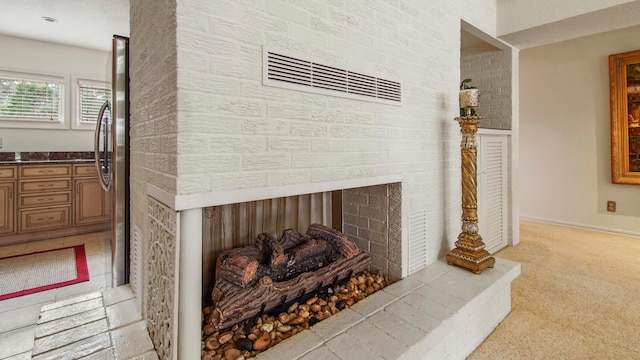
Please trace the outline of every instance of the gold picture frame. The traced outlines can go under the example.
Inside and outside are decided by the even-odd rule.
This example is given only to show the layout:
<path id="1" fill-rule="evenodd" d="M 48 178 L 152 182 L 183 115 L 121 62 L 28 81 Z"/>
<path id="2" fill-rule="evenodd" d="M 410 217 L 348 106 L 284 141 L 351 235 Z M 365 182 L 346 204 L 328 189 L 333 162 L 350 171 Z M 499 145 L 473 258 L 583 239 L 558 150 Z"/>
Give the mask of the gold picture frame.
<path id="1" fill-rule="evenodd" d="M 631 184 L 640 185 L 640 50 L 609 55 L 610 108 L 611 118 L 611 160 L 612 182 L 616 184 Z"/>

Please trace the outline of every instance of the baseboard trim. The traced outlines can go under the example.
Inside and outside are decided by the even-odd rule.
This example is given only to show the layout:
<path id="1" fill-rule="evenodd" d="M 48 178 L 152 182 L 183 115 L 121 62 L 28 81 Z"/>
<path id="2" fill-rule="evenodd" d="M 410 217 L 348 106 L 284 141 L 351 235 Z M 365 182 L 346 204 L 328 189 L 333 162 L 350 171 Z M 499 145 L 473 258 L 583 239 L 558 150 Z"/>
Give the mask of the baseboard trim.
<path id="1" fill-rule="evenodd" d="M 586 230 L 590 230 L 609 234 L 618 235 L 628 236 L 640 239 L 640 232 L 635 232 L 617 229 L 613 229 L 609 228 L 584 224 L 568 222 L 531 217 L 521 216 L 520 219 L 521 221 L 525 221 L 548 224 L 552 225 L 556 225 Z"/>

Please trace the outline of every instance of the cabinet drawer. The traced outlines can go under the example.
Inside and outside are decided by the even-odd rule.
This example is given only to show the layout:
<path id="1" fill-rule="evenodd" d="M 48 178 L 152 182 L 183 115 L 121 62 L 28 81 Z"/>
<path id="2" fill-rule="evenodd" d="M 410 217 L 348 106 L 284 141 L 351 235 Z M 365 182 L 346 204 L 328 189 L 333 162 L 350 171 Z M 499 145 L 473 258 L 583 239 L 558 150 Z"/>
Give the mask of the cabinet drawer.
<path id="1" fill-rule="evenodd" d="M 65 206 L 53 207 L 45 209 L 30 209 L 20 210 L 20 232 L 26 232 L 59 228 L 70 226 L 70 205 Z"/>
<path id="2" fill-rule="evenodd" d="M 71 192 L 64 192 L 60 193 L 35 194 L 25 195 L 20 195 L 18 205 L 20 208 L 33 207 L 49 206 L 60 205 L 64 205 L 71 204 Z"/>
<path id="3" fill-rule="evenodd" d="M 20 167 L 20 178 L 35 178 L 52 177 L 56 177 L 71 176 L 71 165 L 67 164 L 61 164 L 57 165 L 25 165 Z"/>
<path id="4" fill-rule="evenodd" d="M 0 166 L 0 179 L 4 180 L 5 179 L 15 179 L 16 177 L 16 166 Z"/>
<path id="5" fill-rule="evenodd" d="M 95 166 L 95 164 L 90 164 L 74 165 L 73 170 L 73 175 L 76 177 L 97 177 L 97 172 Z"/>
<path id="6" fill-rule="evenodd" d="M 25 180 L 19 182 L 19 193 L 35 192 L 50 191 L 48 192 L 56 191 L 54 192 L 63 191 L 71 191 L 71 179 L 53 179 L 49 180 L 30 180 L 32 181 Z"/>

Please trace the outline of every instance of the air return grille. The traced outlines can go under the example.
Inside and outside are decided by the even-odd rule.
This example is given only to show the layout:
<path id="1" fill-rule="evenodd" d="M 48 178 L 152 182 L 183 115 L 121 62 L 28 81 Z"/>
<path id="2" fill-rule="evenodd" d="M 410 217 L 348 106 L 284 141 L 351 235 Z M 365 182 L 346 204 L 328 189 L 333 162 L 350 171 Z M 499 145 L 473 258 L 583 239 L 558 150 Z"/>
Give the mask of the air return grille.
<path id="1" fill-rule="evenodd" d="M 337 67 L 320 64 L 313 62 L 271 51 L 264 51 L 264 84 L 274 86 L 345 97 L 400 105 L 401 100 L 401 83 L 343 69 Z"/>

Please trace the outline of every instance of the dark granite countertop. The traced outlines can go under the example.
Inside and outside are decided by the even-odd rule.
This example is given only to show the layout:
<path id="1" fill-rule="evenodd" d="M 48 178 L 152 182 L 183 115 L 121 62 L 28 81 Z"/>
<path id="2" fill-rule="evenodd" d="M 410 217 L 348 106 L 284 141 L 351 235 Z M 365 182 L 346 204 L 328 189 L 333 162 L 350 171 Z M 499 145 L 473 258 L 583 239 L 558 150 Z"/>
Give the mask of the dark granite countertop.
<path id="1" fill-rule="evenodd" d="M 0 166 L 5 165 L 23 165 L 38 164 L 61 163 L 89 163 L 94 162 L 94 152 L 23 152 L 19 153 L 11 152 L 0 152 Z"/>
<path id="2" fill-rule="evenodd" d="M 0 166 L 5 165 L 29 165 L 44 164 L 67 163 L 71 164 L 88 163 L 92 163 L 95 161 L 92 159 L 72 159 L 68 160 L 22 160 L 4 161 L 0 161 Z"/>

